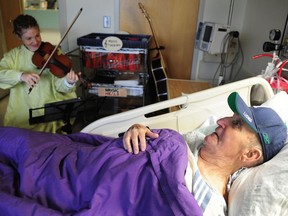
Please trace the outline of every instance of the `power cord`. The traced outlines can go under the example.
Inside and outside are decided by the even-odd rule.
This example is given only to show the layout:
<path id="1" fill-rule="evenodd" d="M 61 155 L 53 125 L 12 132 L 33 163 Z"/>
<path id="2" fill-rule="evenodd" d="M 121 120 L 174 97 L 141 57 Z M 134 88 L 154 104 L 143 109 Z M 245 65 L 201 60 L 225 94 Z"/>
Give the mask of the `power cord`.
<path id="1" fill-rule="evenodd" d="M 221 59 L 218 67 L 214 74 L 213 79 L 214 85 L 217 81 L 217 85 L 222 85 L 226 83 L 227 75 L 227 69 L 231 67 L 230 75 L 229 80 L 230 81 L 236 78 L 238 75 L 243 64 L 244 56 L 243 58 L 243 53 L 241 45 L 238 31 L 231 31 L 223 38 L 221 46 Z M 241 58 L 241 63 L 233 79 L 231 79 L 235 64 L 237 63 L 240 58 Z M 237 51 L 234 55 L 233 60 L 232 58 L 229 62 L 229 56 L 233 53 L 229 53 L 231 49 L 229 49 L 233 44 L 234 42 L 235 49 L 233 49 L 233 51 L 237 50 Z M 218 79 L 216 79 L 217 74 L 219 73 Z"/>

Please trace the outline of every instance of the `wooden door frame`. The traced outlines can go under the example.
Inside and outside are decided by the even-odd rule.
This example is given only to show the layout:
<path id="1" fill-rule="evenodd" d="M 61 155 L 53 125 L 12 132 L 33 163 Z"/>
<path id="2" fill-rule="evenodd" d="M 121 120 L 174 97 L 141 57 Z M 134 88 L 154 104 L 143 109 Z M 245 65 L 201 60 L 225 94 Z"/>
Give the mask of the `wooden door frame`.
<path id="1" fill-rule="evenodd" d="M 20 14 L 23 13 L 23 0 L 1 0 L 0 3 L 0 7 L 2 15 L 5 41 L 6 46 L 6 50 L 9 50 L 21 44 L 21 42 L 13 33 L 12 20 Z"/>

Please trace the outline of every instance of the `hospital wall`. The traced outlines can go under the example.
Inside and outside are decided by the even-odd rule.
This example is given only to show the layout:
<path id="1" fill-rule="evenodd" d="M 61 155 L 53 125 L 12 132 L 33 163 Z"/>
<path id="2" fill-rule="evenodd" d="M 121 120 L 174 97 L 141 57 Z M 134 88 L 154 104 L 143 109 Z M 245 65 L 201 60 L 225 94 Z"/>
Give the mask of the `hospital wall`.
<path id="1" fill-rule="evenodd" d="M 93 32 L 110 33 L 114 33 L 119 31 L 119 0 L 105 0 L 105 5 L 103 0 L 87 0 L 83 1 L 75 0 L 60 0 L 59 3 L 59 12 L 60 32 L 62 36 L 70 27 L 74 20 L 75 21 L 69 32 L 63 41 L 62 46 L 63 51 L 71 51 L 77 47 L 77 38 Z M 110 21 L 109 27 L 104 27 L 104 16 L 109 17 Z M 80 8 L 82 11 L 76 20 L 75 19 L 78 15 Z"/>
<path id="2" fill-rule="evenodd" d="M 236 80 L 245 78 L 257 75 L 261 73 L 262 69 L 265 69 L 268 60 L 267 58 L 252 60 L 252 56 L 263 52 L 262 47 L 264 42 L 269 40 L 269 31 L 276 28 L 282 30 L 284 26 L 288 10 L 288 0 L 273 0 L 275 1 L 267 0 L 235 0 L 234 5 L 231 24 L 231 29 L 234 30 L 239 31 L 240 35 L 240 42 L 242 46 L 244 57 L 244 62 L 238 75 Z M 227 24 L 229 12 L 230 0 L 201 0 L 200 3 L 198 21 L 209 21 L 223 24 Z M 194 52 L 191 75 L 191 79 L 208 81 L 212 82 L 215 73 L 220 62 L 215 57 L 215 63 L 213 58 L 206 58 L 206 53 L 195 48 Z M 234 68 L 239 68 L 240 60 Z"/>

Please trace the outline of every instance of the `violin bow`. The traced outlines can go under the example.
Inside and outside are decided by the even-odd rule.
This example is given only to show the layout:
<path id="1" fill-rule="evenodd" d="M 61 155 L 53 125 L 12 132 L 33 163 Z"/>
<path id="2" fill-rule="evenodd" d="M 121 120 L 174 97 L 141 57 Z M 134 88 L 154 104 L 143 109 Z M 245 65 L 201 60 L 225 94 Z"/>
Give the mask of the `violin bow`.
<path id="1" fill-rule="evenodd" d="M 39 75 L 40 76 L 41 76 L 44 70 L 51 59 L 55 53 L 56 51 L 59 47 L 70 30 L 82 12 L 83 8 L 80 8 L 80 9 L 76 16 L 66 31 L 63 35 L 59 42 L 55 47 L 44 64 L 41 69 Z M 28 94 L 30 94 L 33 88 L 32 86 L 29 90 Z"/>

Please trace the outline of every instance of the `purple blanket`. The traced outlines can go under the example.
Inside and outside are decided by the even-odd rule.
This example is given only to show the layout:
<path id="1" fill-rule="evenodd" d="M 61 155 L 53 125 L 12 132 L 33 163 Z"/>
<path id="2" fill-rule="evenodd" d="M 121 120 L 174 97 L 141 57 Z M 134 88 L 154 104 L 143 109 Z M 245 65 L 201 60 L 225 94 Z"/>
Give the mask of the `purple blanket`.
<path id="1" fill-rule="evenodd" d="M 168 130 L 159 130 L 160 138 L 153 140 L 149 140 L 147 150 L 137 155 L 127 153 L 123 148 L 121 138 L 117 139 L 81 133 L 67 135 L 33 132 L 24 129 L 8 128 L 0 128 L 0 214 L 9 216 L 54 215 L 102 215 L 126 215 L 203 215 L 194 198 L 185 186 L 184 179 L 185 170 L 187 165 L 187 147 L 181 135 L 174 131 Z"/>

